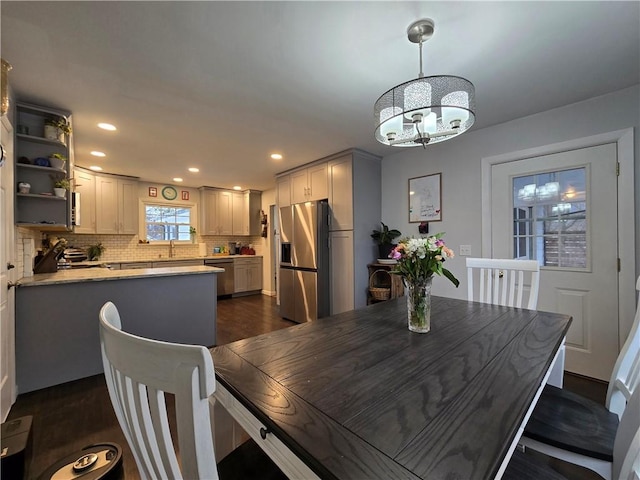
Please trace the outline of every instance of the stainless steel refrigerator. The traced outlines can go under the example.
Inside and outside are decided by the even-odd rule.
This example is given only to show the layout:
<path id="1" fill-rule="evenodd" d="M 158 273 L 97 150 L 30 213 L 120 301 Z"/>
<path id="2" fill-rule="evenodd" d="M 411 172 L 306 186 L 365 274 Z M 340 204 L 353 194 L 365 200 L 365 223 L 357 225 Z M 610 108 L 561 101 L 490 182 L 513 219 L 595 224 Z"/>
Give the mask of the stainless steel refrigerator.
<path id="1" fill-rule="evenodd" d="M 311 321 L 329 315 L 329 239 L 328 228 L 329 214 L 328 201 L 307 202 L 280 208 L 281 224 L 281 251 L 279 277 L 280 281 L 280 313 L 282 317 L 300 323 Z"/>

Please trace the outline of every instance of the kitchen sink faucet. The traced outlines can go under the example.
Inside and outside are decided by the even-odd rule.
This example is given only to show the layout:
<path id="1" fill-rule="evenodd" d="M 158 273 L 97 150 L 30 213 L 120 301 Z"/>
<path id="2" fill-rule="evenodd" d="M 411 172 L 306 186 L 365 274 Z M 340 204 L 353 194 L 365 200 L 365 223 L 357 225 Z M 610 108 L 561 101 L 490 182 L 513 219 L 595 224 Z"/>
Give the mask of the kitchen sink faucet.
<path id="1" fill-rule="evenodd" d="M 175 244 L 174 240 L 170 240 L 169 247 L 169 257 L 172 258 L 175 256 Z"/>

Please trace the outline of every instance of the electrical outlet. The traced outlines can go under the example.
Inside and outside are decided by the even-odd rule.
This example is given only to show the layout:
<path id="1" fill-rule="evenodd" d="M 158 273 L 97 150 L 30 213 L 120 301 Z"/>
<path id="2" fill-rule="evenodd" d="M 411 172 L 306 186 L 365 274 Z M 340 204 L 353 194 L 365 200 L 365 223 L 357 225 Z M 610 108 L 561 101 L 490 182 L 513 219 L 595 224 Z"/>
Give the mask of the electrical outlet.
<path id="1" fill-rule="evenodd" d="M 460 245 L 459 250 L 460 257 L 461 256 L 471 256 L 471 245 Z"/>

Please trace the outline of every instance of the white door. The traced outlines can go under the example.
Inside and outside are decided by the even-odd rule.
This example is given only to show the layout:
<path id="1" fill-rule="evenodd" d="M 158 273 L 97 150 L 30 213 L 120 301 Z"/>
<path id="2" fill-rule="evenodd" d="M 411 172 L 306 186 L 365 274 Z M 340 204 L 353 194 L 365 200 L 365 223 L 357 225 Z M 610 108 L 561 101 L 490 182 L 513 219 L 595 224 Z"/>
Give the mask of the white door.
<path id="1" fill-rule="evenodd" d="M 541 274 L 538 310 L 569 314 L 574 318 L 567 337 L 566 370 L 575 373 L 608 381 L 618 353 L 618 318 L 617 177 L 616 172 L 617 158 L 616 143 L 596 146 L 493 165 L 491 169 L 492 241 L 491 255 L 495 258 L 529 258 L 539 260 L 541 267 Z"/>
<path id="2" fill-rule="evenodd" d="M 0 239 L 0 323 L 0 411 L 1 422 L 5 421 L 11 406 L 15 400 L 15 345 L 14 341 L 15 315 L 15 288 L 9 288 L 10 282 L 15 282 L 16 278 L 15 260 L 14 237 L 14 214 L 13 189 L 14 181 L 13 140 L 13 132 L 11 126 L 6 117 L 2 117 L 1 143 L 5 154 L 5 163 L 0 169 L 0 224 L 2 228 L 2 233 Z"/>

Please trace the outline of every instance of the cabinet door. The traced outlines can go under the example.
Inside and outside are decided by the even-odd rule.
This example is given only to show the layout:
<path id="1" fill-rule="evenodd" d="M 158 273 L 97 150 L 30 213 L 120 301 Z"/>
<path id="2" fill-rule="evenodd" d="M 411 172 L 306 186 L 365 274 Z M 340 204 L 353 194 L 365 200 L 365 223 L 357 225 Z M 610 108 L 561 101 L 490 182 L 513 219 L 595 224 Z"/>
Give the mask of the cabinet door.
<path id="1" fill-rule="evenodd" d="M 308 192 L 307 169 L 301 171 L 290 174 L 291 188 L 291 204 L 301 203 L 308 200 Z"/>
<path id="2" fill-rule="evenodd" d="M 353 230 L 353 178 L 352 157 L 349 155 L 329 163 L 330 191 L 330 201 L 331 209 L 330 230 Z"/>
<path id="3" fill-rule="evenodd" d="M 101 234 L 118 234 L 118 210 L 117 199 L 118 191 L 116 178 L 97 176 L 96 179 L 96 233 Z"/>
<path id="4" fill-rule="evenodd" d="M 277 203 L 279 208 L 291 205 L 291 182 L 290 177 L 289 175 L 282 177 L 277 179 Z"/>
<path id="5" fill-rule="evenodd" d="M 308 200 L 316 201 L 317 200 L 327 199 L 329 195 L 328 178 L 328 167 L 326 163 L 308 168 L 308 185 L 307 196 Z"/>
<path id="6" fill-rule="evenodd" d="M 248 207 L 247 203 L 248 199 L 244 193 L 234 192 L 232 195 L 232 225 L 233 235 L 248 235 Z"/>
<path id="7" fill-rule="evenodd" d="M 247 291 L 262 290 L 262 265 L 261 261 L 255 261 L 248 265 L 247 272 Z"/>
<path id="8" fill-rule="evenodd" d="M 138 234 L 139 203 L 138 196 L 138 185 L 136 181 L 118 180 L 118 232 L 122 234 Z"/>
<path id="9" fill-rule="evenodd" d="M 238 264 L 238 262 L 234 262 L 234 293 L 239 293 L 244 292 L 248 290 L 247 280 L 248 278 L 248 265 L 244 264 Z"/>
<path id="10" fill-rule="evenodd" d="M 96 179 L 94 174 L 80 170 L 74 170 L 75 187 L 75 191 L 80 194 L 80 225 L 74 228 L 74 233 L 81 234 L 96 234 Z"/>
<path id="11" fill-rule="evenodd" d="M 354 258 L 353 231 L 337 231 L 330 233 L 331 283 L 331 315 L 340 313 L 354 309 Z"/>
<path id="12" fill-rule="evenodd" d="M 201 193 L 201 210 L 202 232 L 203 235 L 217 235 L 218 233 L 217 213 L 218 195 L 218 191 L 208 190 L 203 190 Z"/>
<path id="13" fill-rule="evenodd" d="M 218 226 L 219 228 L 218 235 L 233 235 L 233 229 L 232 192 L 219 191 L 218 194 L 217 208 Z"/>

